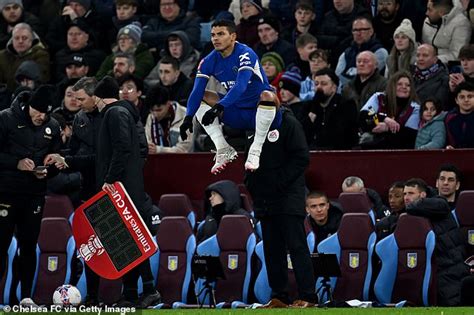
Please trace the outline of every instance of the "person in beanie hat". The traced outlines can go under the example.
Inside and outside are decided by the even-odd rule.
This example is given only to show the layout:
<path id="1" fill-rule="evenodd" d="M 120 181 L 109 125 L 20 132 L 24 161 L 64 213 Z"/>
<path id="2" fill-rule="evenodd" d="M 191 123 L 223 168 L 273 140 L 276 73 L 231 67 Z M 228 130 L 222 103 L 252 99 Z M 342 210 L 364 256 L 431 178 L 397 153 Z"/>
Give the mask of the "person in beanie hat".
<path id="1" fill-rule="evenodd" d="M 387 65 L 385 75 L 385 77 L 389 78 L 395 73 L 403 70 L 410 71 L 411 66 L 415 64 L 416 58 L 416 52 L 418 45 L 416 41 L 416 34 L 409 19 L 404 19 L 400 25 L 393 34 L 394 44 L 390 53 L 387 59 Z"/>
<path id="2" fill-rule="evenodd" d="M 6 258 L 13 234 L 17 238 L 19 246 L 18 269 L 18 277 L 22 284 L 21 289 L 22 305 L 27 304 L 33 306 L 32 293 L 33 281 L 37 264 L 36 249 L 43 213 L 46 191 L 47 177 L 53 175 L 58 171 L 53 165 L 44 165 L 48 154 L 59 153 L 61 143 L 60 134 L 60 127 L 57 121 L 47 116 L 51 99 L 49 87 L 41 86 L 35 92 L 25 91 L 15 99 L 9 108 L 0 112 L 0 214 L 0 257 Z M 0 263 L 0 274 L 4 274 L 6 270 L 6 263 Z"/>
<path id="3" fill-rule="evenodd" d="M 133 40 L 136 45 L 138 45 L 141 41 L 142 30 L 139 24 L 137 23 L 132 23 L 121 28 L 118 33 L 117 36 L 117 41 L 119 42 L 122 35 L 127 36 L 132 40 Z"/>
<path id="4" fill-rule="evenodd" d="M 240 11 L 241 15 L 240 22 L 237 26 L 237 35 L 238 41 L 247 45 L 251 47 L 258 43 L 259 39 L 257 32 L 258 21 L 262 16 L 263 10 L 261 5 L 261 1 L 240 0 Z"/>
<path id="5" fill-rule="evenodd" d="M 301 86 L 301 76 L 299 72 L 290 70 L 283 73 L 281 77 L 279 85 L 281 90 L 284 90 L 291 92 L 294 95 L 299 97 L 300 90 Z M 283 91 L 281 92 L 283 95 Z"/>
<path id="6" fill-rule="evenodd" d="M 126 100 L 119 100 L 119 87 L 114 78 L 106 75 L 97 85 L 94 91 L 94 101 L 103 118 L 97 137 L 96 156 L 96 180 L 97 190 L 101 189 L 111 193 L 115 191 L 113 184 L 118 181 L 122 183 L 136 207 L 142 217 L 146 218 L 146 195 L 144 191 L 143 166 L 147 154 L 143 154 L 141 148 L 147 149 L 145 134 L 138 111 L 132 103 Z M 129 307 L 146 308 L 161 302 L 161 296 L 155 288 L 149 260 L 146 260 L 123 276 L 123 291 L 121 299 L 115 306 L 120 307 Z M 140 276 L 143 284 L 143 293 L 139 299 L 137 285 Z"/>
<path id="7" fill-rule="evenodd" d="M 23 5 L 22 0 L 0 0 L 0 11 L 4 11 L 2 10 L 8 5 L 15 5 L 15 4 L 23 8 Z"/>
<path id="8" fill-rule="evenodd" d="M 30 99 L 27 103 L 29 107 L 39 112 L 44 114 L 48 114 L 52 111 L 53 107 L 55 94 L 55 90 L 53 86 L 49 85 L 42 85 L 33 92 Z M 32 122 L 38 126 L 34 121 Z"/>
<path id="9" fill-rule="evenodd" d="M 88 11 L 90 9 L 91 5 L 91 0 L 68 0 L 67 3 L 68 5 L 73 7 L 78 5 L 82 6 L 85 10 L 86 11 Z"/>
<path id="10" fill-rule="evenodd" d="M 282 58 L 278 53 L 274 52 L 268 52 L 263 55 L 261 59 L 261 65 L 269 81 L 270 85 L 276 89 L 276 94 L 281 102 L 280 89 L 279 82 L 285 68 L 284 62 Z"/>

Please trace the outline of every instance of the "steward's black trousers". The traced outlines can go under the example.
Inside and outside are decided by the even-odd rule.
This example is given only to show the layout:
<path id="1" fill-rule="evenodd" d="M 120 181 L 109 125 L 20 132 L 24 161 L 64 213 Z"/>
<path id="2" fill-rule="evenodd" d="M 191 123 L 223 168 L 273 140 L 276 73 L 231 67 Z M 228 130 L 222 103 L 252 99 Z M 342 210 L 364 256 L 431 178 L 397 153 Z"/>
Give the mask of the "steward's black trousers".
<path id="1" fill-rule="evenodd" d="M 16 227 L 16 237 L 18 242 L 19 252 L 19 272 L 21 284 L 21 298 L 31 297 L 31 292 L 33 279 L 36 267 L 36 246 L 39 234 L 43 212 L 45 197 L 36 195 L 4 193 L 0 193 L 0 276 L 4 273 L 6 268 L 7 254 Z"/>

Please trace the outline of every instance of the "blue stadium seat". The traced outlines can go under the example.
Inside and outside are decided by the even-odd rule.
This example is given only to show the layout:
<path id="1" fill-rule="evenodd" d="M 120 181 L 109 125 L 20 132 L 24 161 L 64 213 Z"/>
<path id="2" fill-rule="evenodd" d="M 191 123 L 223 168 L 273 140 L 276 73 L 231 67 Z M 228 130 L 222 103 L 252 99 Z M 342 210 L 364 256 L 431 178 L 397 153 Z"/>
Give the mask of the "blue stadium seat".
<path id="1" fill-rule="evenodd" d="M 341 301 L 356 299 L 365 301 L 369 300 L 369 293 L 372 276 L 372 257 L 375 246 L 376 236 L 371 218 L 368 213 L 347 213 L 343 215 L 338 231 L 318 244 L 318 253 L 335 254 L 336 253 L 341 271 L 341 278 L 331 277 L 330 284 L 334 300 Z M 316 282 L 316 288 L 317 292 L 321 292 L 322 282 L 322 278 L 318 278 Z M 328 300 L 328 295 L 320 294 L 319 299 L 320 304 Z"/>
<path id="2" fill-rule="evenodd" d="M 377 243 L 376 248 L 376 252 L 381 260 L 382 264 L 380 272 L 375 282 L 374 291 L 377 300 L 382 303 L 394 303 L 405 300 L 420 306 L 436 305 L 436 289 L 434 275 L 436 268 L 433 254 L 435 246 L 435 236 L 430 223 L 427 219 L 406 214 L 402 214 L 399 219 L 397 226 L 394 232 Z"/>
<path id="3" fill-rule="evenodd" d="M 15 237 L 13 237 L 8 250 L 8 257 L 1 258 L 7 260 L 6 268 L 6 272 L 0 277 L 0 311 L 4 305 L 9 305 L 10 301 L 10 295 L 12 283 L 13 275 L 12 268 L 13 270 L 13 261 L 17 253 L 18 246 L 17 241 Z"/>

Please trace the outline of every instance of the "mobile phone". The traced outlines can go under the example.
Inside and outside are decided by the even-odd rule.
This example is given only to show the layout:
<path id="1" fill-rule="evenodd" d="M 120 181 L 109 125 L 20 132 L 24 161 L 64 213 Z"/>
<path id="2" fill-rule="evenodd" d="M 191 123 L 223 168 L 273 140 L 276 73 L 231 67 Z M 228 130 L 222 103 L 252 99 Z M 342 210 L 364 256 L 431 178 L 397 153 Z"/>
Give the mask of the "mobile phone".
<path id="1" fill-rule="evenodd" d="M 49 166 L 45 165 L 41 166 L 37 166 L 32 170 L 35 172 L 40 172 L 47 169 Z"/>

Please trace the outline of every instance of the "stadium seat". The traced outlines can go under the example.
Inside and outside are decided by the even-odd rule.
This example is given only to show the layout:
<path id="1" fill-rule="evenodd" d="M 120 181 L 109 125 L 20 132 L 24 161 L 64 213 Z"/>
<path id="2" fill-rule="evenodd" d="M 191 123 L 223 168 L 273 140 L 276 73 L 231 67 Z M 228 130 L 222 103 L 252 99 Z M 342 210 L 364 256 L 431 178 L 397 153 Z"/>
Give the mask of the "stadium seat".
<path id="1" fill-rule="evenodd" d="M 196 240 L 187 218 L 181 217 L 171 216 L 163 218 L 156 238 L 159 249 L 157 253 L 150 258 L 151 267 L 156 281 L 156 288 L 161 294 L 163 303 L 158 304 L 155 308 L 168 308 L 172 306 L 174 302 L 188 303 L 188 294 L 191 284 L 191 263 L 196 247 Z"/>
<path id="2" fill-rule="evenodd" d="M 194 230 L 196 222 L 196 215 L 193 209 L 191 201 L 186 194 L 163 194 L 160 198 L 158 207 L 163 211 L 165 217 L 168 216 L 181 216 L 186 217 L 189 221 L 191 225 L 192 230 Z"/>
<path id="3" fill-rule="evenodd" d="M 396 303 L 403 300 L 409 301 L 415 305 L 425 306 L 436 305 L 435 266 L 433 254 L 435 246 L 435 236 L 430 223 L 427 219 L 406 214 L 402 214 L 399 219 L 397 226 L 394 232 L 377 243 L 376 248 L 376 252 L 380 259 L 382 264 L 380 272 L 375 282 L 374 291 L 377 300 L 382 303 Z"/>
<path id="4" fill-rule="evenodd" d="M 13 237 L 9 247 L 7 257 L 1 258 L 7 260 L 5 273 L 0 277 L 0 311 L 3 305 L 9 305 L 10 301 L 10 297 L 13 275 L 13 271 L 12 273 L 13 265 L 13 261 L 17 253 L 17 245 L 18 247 L 17 241 L 15 237 Z"/>
<path id="5" fill-rule="evenodd" d="M 254 231 L 248 217 L 241 215 L 227 215 L 222 218 L 217 234 L 198 245 L 197 250 L 197 255 L 202 255 L 219 256 L 224 270 L 225 279 L 218 280 L 215 286 L 215 296 L 219 307 L 230 307 L 230 303 L 234 301 L 241 301 L 248 304 L 248 296 L 252 269 L 251 267 L 252 257 L 256 244 L 256 237 Z M 202 304 L 209 304 L 209 294 L 206 295 L 207 292 L 201 292 L 203 287 L 204 279 L 198 279 L 195 289 L 196 293 L 201 293 L 198 297 L 198 302 Z"/>
<path id="6" fill-rule="evenodd" d="M 339 196 L 338 200 L 342 207 L 344 213 L 368 213 L 374 225 L 375 223 L 375 214 L 372 208 L 372 204 L 368 197 L 366 193 L 362 192 L 356 192 L 352 193 L 348 192 L 342 192 Z"/>
<path id="7" fill-rule="evenodd" d="M 56 195 L 52 194 L 46 196 L 44 209 L 43 218 L 54 217 L 60 217 L 65 218 L 69 220 L 74 211 L 74 207 L 70 199 L 67 195 Z"/>
<path id="8" fill-rule="evenodd" d="M 369 301 L 369 293 L 372 276 L 372 257 L 375 246 L 376 236 L 371 218 L 367 213 L 345 213 L 342 218 L 337 232 L 320 243 L 317 248 L 319 253 L 332 254 L 336 253 L 341 271 L 341 277 L 331 277 L 330 282 L 331 289 L 335 301 L 344 301 L 354 299 L 365 301 Z M 318 294 L 321 290 L 323 278 L 318 278 L 316 282 L 316 289 Z M 320 293 L 319 298 L 320 303 L 328 301 L 328 295 Z"/>
<path id="9" fill-rule="evenodd" d="M 76 252 L 75 243 L 69 223 L 66 218 L 43 218 L 37 246 L 37 265 L 33 282 L 32 297 L 37 304 L 51 304 L 54 290 L 59 286 L 63 284 L 69 284 L 71 279 L 71 262 Z"/>
<path id="10" fill-rule="evenodd" d="M 254 216 L 253 206 L 252 205 L 250 199 L 248 195 L 244 193 L 240 193 L 241 203 L 242 208 L 247 211 L 253 216 Z"/>
<path id="11" fill-rule="evenodd" d="M 307 242 L 310 252 L 310 253 L 314 253 L 316 250 L 315 246 L 316 242 L 316 237 L 314 232 L 311 226 L 311 224 L 309 220 L 309 216 L 306 216 L 305 221 L 304 219 L 304 224 L 306 235 Z"/>
<path id="12" fill-rule="evenodd" d="M 453 214 L 460 227 L 464 237 L 466 241 L 466 258 L 474 254 L 474 190 L 468 191 L 463 191 L 459 194 L 458 199 L 456 203 L 456 208 L 453 210 Z"/>

